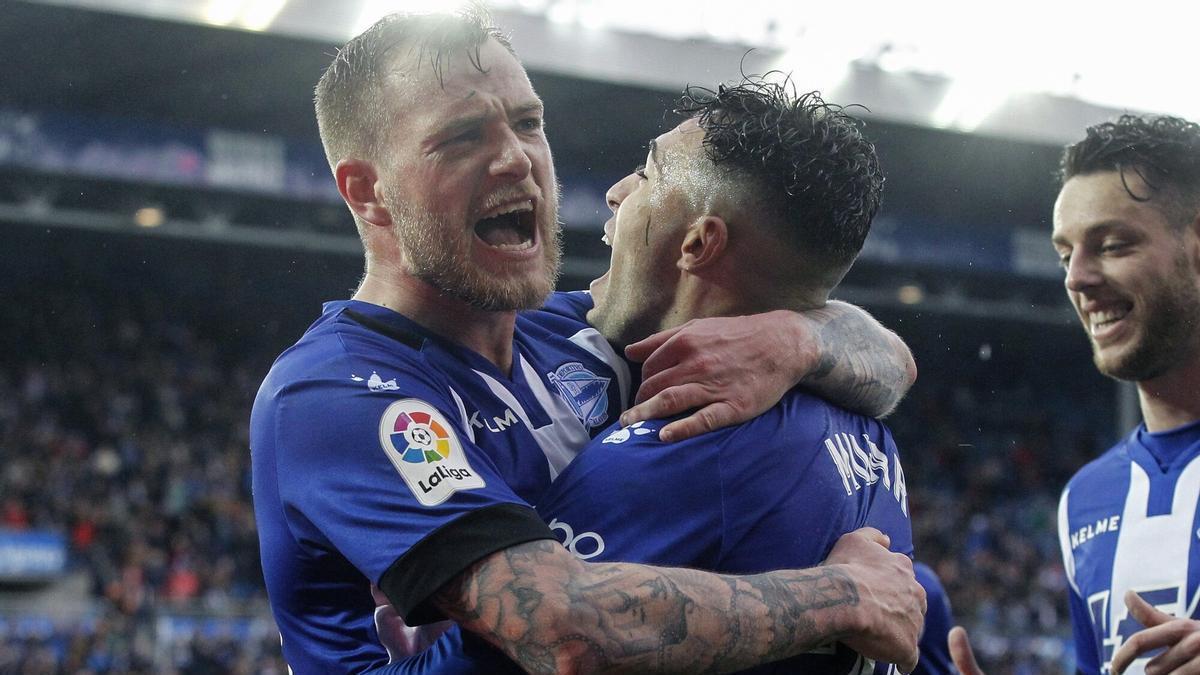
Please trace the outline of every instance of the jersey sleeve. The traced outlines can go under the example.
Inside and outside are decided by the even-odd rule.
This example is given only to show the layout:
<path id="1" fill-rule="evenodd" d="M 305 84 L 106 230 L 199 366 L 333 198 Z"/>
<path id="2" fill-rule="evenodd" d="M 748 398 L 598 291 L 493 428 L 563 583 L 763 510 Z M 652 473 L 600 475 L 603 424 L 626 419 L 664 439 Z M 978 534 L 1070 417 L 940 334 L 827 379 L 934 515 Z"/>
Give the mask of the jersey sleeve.
<path id="1" fill-rule="evenodd" d="M 462 416 L 452 397 L 432 379 L 413 372 L 383 380 L 384 364 L 348 365 L 343 380 L 332 376 L 303 381 L 284 388 L 276 395 L 273 433 L 280 500 L 293 536 L 315 566 L 336 564 L 339 555 L 382 590 L 406 622 L 413 626 L 441 618 L 424 602 L 432 593 L 480 558 L 513 545 L 552 536 L 536 514 L 511 491 L 487 455 L 464 432 Z M 373 372 L 370 382 L 352 373 L 359 371 Z"/>
<path id="2" fill-rule="evenodd" d="M 1080 594 L 1075 577 L 1074 555 L 1070 543 L 1070 526 L 1069 509 L 1070 485 L 1063 492 L 1060 498 L 1058 513 L 1058 532 L 1064 567 L 1068 583 L 1068 601 L 1076 658 L 1077 671 L 1088 675 L 1100 673 L 1100 656 L 1097 651 L 1096 639 L 1093 632 L 1091 616 L 1086 601 Z"/>

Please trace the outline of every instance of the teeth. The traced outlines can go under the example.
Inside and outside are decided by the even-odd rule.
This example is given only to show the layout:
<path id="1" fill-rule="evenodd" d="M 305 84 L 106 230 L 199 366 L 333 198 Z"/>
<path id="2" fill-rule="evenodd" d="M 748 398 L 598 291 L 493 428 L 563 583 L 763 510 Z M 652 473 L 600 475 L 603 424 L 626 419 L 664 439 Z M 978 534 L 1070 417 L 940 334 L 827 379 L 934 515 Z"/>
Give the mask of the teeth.
<path id="1" fill-rule="evenodd" d="M 1106 310 L 1102 311 L 1089 312 L 1089 319 L 1093 333 L 1107 325 L 1123 318 L 1127 312 L 1126 310 Z"/>
<path id="2" fill-rule="evenodd" d="M 534 246 L 534 242 L 531 240 L 527 240 L 518 244 L 497 244 L 491 245 L 497 249 L 507 251 L 518 251 L 530 249 Z"/>
<path id="3" fill-rule="evenodd" d="M 532 200 L 516 202 L 498 208 L 488 212 L 482 218 L 491 218 L 515 212 L 529 212 L 533 210 Z"/>

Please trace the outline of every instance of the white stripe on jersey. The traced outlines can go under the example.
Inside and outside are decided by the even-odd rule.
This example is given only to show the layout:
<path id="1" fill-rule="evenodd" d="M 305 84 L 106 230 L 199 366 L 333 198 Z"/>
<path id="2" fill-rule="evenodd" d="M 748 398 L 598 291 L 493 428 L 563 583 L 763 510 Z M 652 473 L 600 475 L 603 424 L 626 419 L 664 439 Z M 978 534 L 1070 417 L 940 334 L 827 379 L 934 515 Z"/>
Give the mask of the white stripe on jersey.
<path id="1" fill-rule="evenodd" d="M 1149 475 L 1137 462 L 1130 462 L 1130 483 L 1123 513 L 1113 562 L 1111 592 L 1109 606 L 1109 639 L 1119 648 L 1118 626 L 1129 614 L 1123 598 L 1127 590 L 1142 591 L 1177 588 L 1174 601 L 1155 603 L 1159 609 L 1175 616 L 1187 616 L 1188 602 L 1187 595 L 1190 552 L 1193 541 L 1192 526 L 1196 515 L 1197 501 L 1200 497 L 1200 458 L 1192 460 L 1176 480 L 1171 513 L 1147 516 L 1150 487 Z M 1126 673 L 1137 675 L 1143 673 L 1146 660 L 1139 659 L 1127 669 Z"/>
<path id="2" fill-rule="evenodd" d="M 1075 580 L 1075 560 L 1070 544 L 1070 528 L 1068 510 L 1068 505 L 1070 489 L 1069 487 L 1064 490 L 1060 500 L 1058 511 L 1058 531 L 1065 572 L 1068 582 L 1076 594 L 1083 597 Z"/>
<path id="3" fill-rule="evenodd" d="M 539 374 L 518 352 L 515 356 L 517 362 L 513 367 L 520 367 L 531 391 L 551 419 L 551 424 L 536 430 L 519 400 L 500 382 L 483 372 L 474 371 L 488 386 L 495 395 L 516 414 L 535 439 L 549 462 L 551 480 L 555 479 L 591 438 L 588 431 L 567 404 L 560 397 L 549 392 Z"/>
<path id="4" fill-rule="evenodd" d="M 459 410 L 462 421 L 462 427 L 465 433 L 473 444 L 476 443 L 475 434 L 468 415 L 466 411 L 465 405 L 459 394 L 452 388 L 448 388 Z"/>
<path id="5" fill-rule="evenodd" d="M 571 342 L 581 347 L 608 365 L 617 377 L 621 399 L 620 406 L 623 411 L 630 402 L 631 376 L 627 361 L 615 352 L 610 343 L 594 328 L 589 327 L 578 332 L 569 338 Z"/>

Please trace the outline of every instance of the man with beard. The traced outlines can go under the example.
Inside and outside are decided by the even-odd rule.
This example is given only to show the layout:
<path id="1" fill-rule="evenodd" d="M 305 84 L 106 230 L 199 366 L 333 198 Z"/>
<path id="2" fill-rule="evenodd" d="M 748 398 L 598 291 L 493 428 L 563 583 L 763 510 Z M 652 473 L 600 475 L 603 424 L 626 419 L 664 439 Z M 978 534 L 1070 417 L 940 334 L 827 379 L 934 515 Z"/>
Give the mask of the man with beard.
<path id="1" fill-rule="evenodd" d="M 590 436 L 611 420 L 631 389 L 628 371 L 606 342 L 582 321 L 591 301 L 584 295 L 555 295 L 543 312 L 517 313 L 540 305 L 553 287 L 558 262 L 555 179 L 538 99 L 506 40 L 477 11 L 457 17 L 396 15 L 382 20 L 342 48 L 317 87 L 318 123 L 339 190 L 354 215 L 366 251 L 367 273 L 352 300 L 327 304 L 322 317 L 274 365 L 259 391 L 251 421 L 254 493 L 265 579 L 287 658 L 294 672 L 362 671 L 388 662 L 375 622 L 378 591 L 410 625 L 453 618 L 473 640 L 490 642 L 525 670 L 728 670 L 782 658 L 837 637 L 878 658 L 912 665 L 918 627 L 898 619 L 923 613 L 923 597 L 904 556 L 887 552 L 878 531 L 845 536 L 820 569 L 731 576 L 627 564 L 584 564 L 566 551 L 530 507 Z M 658 400 L 683 409 L 706 404 L 695 389 L 666 383 Z M 774 357 L 756 365 L 775 371 L 781 350 L 802 340 L 784 329 L 764 332 Z M 701 414 L 699 426 L 712 426 L 730 413 L 729 405 Z M 828 365 L 830 350 L 807 348 L 809 364 Z M 727 372 L 750 365 L 742 349 Z"/>
<path id="2" fill-rule="evenodd" d="M 1062 162 L 1064 183 L 1055 206 L 1053 242 L 1066 272 L 1066 289 L 1092 345 L 1096 368 L 1107 376 L 1136 383 L 1144 422 L 1101 457 L 1085 466 L 1069 482 L 1059 504 L 1059 534 L 1068 580 L 1078 668 L 1081 673 L 1200 673 L 1200 550 L 1196 520 L 1200 503 L 1200 125 L 1174 117 L 1125 117 L 1089 128 L 1085 139 L 1067 149 Z M 965 673 L 978 673 L 961 628 L 951 638 L 956 662 Z"/>

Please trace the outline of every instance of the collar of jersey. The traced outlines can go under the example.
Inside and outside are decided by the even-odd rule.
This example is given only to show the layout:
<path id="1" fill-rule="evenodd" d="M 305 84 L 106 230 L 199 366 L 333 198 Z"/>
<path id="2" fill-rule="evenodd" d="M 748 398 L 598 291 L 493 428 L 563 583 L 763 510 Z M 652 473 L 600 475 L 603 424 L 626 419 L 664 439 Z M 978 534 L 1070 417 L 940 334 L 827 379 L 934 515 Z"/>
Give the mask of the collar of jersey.
<path id="1" fill-rule="evenodd" d="M 339 314 L 349 310 L 385 325 L 389 330 L 424 341 L 419 349 L 436 360 L 440 357 L 451 359 L 503 382 L 516 382 L 523 383 L 525 379 L 517 360 L 524 357 L 518 341 L 514 339 L 514 360 L 511 377 L 502 373 L 498 367 L 485 357 L 459 343 L 431 331 L 406 316 L 385 307 L 357 300 L 344 300 L 324 303 L 324 312 Z M 408 345 L 409 341 L 388 333 L 380 333 Z M 370 330 L 375 330 L 370 326 L 362 326 Z M 354 321 L 349 316 L 346 320 Z"/>
<path id="2" fill-rule="evenodd" d="M 1132 436 L 1133 444 L 1147 456 L 1153 464 L 1146 467 L 1155 466 L 1163 473 L 1182 467 L 1196 457 L 1200 450 L 1200 420 L 1176 428 L 1160 432 L 1149 432 L 1143 423 L 1138 426 Z"/>

